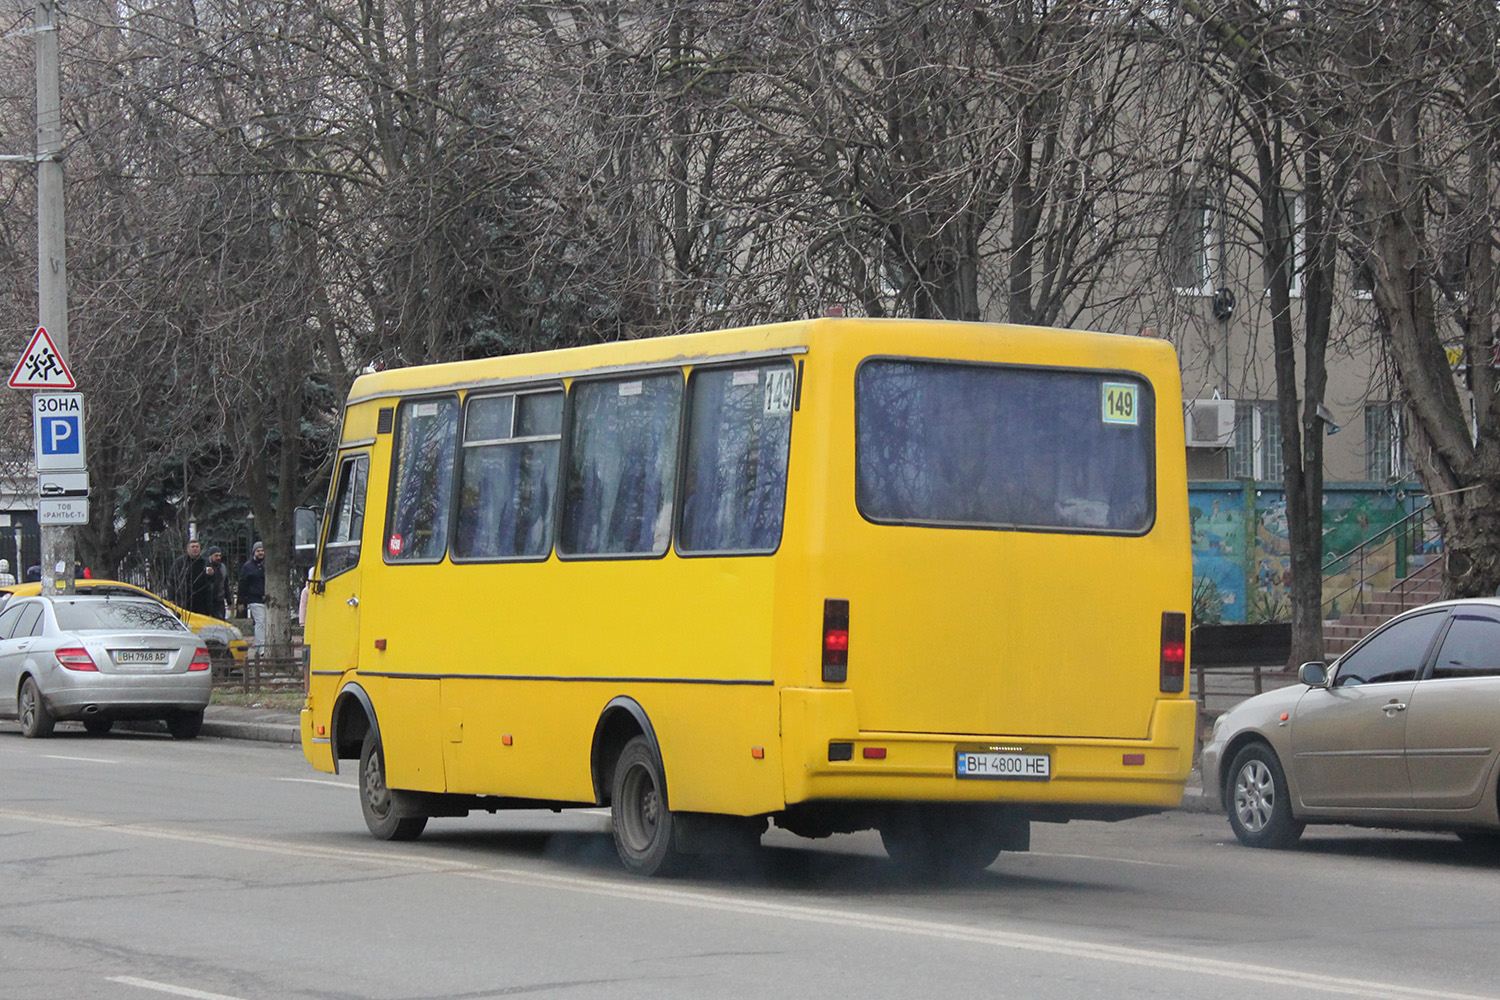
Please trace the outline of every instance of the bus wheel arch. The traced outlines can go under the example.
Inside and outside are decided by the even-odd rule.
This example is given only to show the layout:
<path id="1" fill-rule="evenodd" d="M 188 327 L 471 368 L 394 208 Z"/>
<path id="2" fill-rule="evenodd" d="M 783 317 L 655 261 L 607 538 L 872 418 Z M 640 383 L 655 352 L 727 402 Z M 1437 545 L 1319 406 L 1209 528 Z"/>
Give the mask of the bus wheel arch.
<path id="1" fill-rule="evenodd" d="M 362 687 L 356 683 L 349 683 L 339 694 L 331 716 L 330 733 L 334 770 L 337 775 L 340 759 L 357 760 L 361 758 L 365 737 L 368 732 L 374 732 L 376 741 L 380 742 L 380 732 L 372 702 Z"/>
<path id="2" fill-rule="evenodd" d="M 617 696 L 606 705 L 596 724 L 591 747 L 591 768 L 596 804 L 602 806 L 611 805 L 616 766 L 627 744 L 636 737 L 644 737 L 659 762 L 662 758 L 660 745 L 649 717 L 643 707 L 631 697 Z"/>

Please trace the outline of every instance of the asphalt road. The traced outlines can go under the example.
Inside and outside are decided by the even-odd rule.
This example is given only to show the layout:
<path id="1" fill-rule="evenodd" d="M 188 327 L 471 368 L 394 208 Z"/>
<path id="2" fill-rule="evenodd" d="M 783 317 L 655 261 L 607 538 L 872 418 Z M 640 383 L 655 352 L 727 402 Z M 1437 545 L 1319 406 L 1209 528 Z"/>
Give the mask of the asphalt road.
<path id="1" fill-rule="evenodd" d="M 1120 824 L 1036 825 L 1031 854 L 1004 856 L 982 876 L 958 885 L 914 882 L 890 865 L 871 834 L 807 842 L 773 830 L 758 855 L 674 880 L 640 880 L 618 870 L 603 813 L 516 813 L 434 821 L 415 844 L 381 844 L 365 834 L 351 777 L 313 772 L 294 746 L 209 738 L 187 743 L 131 732 L 96 740 L 67 725 L 50 741 L 26 741 L 11 723 L 0 723 L 0 1000 L 202 998 L 395 998 L 461 1000 L 523 996 L 570 998 L 837 997 L 1135 998 L 1358 997 L 1416 1000 L 1500 996 L 1500 857 L 1472 853 L 1451 836 L 1314 828 L 1297 851 L 1272 853 L 1239 848 L 1219 815 L 1175 813 Z"/>

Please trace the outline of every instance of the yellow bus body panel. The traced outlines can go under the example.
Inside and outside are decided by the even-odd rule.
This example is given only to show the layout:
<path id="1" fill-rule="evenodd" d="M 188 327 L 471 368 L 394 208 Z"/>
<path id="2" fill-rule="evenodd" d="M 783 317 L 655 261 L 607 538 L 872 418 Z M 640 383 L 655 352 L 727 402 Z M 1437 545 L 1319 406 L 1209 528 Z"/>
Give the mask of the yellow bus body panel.
<path id="1" fill-rule="evenodd" d="M 334 579 L 310 601 L 311 693 L 303 740 L 313 766 L 330 769 L 335 751 L 310 744 L 316 726 L 329 727 L 339 692 L 357 680 L 376 710 L 391 787 L 586 803 L 597 801 L 590 752 L 599 717 L 613 698 L 630 698 L 645 711 L 659 743 L 672 809 L 755 816 L 816 799 L 1014 801 L 1168 807 L 1180 802 L 1196 735 L 1196 705 L 1184 695 L 1159 692 L 1162 613 L 1190 611 L 1190 567 L 1181 397 L 1175 352 L 1161 341 L 1046 329 L 917 321 L 819 320 L 383 372 L 356 381 L 346 413 L 345 452 L 368 451 L 370 474 L 356 596 Z M 771 555 L 651 557 L 470 564 L 391 565 L 382 557 L 394 435 L 378 432 L 378 413 L 408 397 L 466 393 L 489 386 L 568 384 L 576 376 L 644 365 L 690 371 L 693 364 L 759 352 L 784 352 L 800 369 L 781 546 Z M 855 501 L 855 375 L 870 357 L 915 358 L 1130 373 L 1150 383 L 1155 413 L 1155 519 L 1142 535 L 883 525 L 864 519 Z M 975 743 L 1042 748 L 1053 757 L 1049 782 L 967 781 L 954 777 L 954 747 Z M 850 601 L 848 683 L 824 684 L 821 674 L 822 611 L 827 597 Z M 854 742 L 854 760 L 830 762 L 829 741 Z M 884 760 L 862 759 L 865 745 L 886 748 Z"/>

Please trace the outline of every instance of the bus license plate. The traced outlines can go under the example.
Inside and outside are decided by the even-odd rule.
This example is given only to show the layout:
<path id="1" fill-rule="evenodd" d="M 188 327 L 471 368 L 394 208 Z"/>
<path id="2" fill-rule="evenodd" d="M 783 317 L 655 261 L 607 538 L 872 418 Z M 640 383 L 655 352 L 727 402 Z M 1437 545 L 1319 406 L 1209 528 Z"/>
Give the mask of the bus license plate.
<path id="1" fill-rule="evenodd" d="M 956 774 L 958 778 L 1004 780 L 1028 780 L 1045 781 L 1050 780 L 1050 757 L 1045 754 L 1031 754 L 1014 752 L 972 751 L 958 751 L 956 755 Z"/>

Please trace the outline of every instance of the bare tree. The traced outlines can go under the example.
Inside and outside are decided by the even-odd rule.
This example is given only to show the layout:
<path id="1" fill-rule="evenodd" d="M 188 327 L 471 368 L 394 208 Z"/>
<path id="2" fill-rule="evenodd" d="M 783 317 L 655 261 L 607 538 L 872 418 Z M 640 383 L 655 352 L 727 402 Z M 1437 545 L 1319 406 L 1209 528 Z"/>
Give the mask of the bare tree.
<path id="1" fill-rule="evenodd" d="M 1445 591 L 1453 595 L 1493 594 L 1500 583 L 1500 406 L 1496 398 L 1495 242 L 1496 48 L 1500 35 L 1500 13 L 1481 0 L 1431 4 L 1412 0 L 1378 6 L 1332 1 L 1266 11 L 1261 4 L 1238 2 L 1182 4 L 1228 52 L 1265 68 L 1264 90 L 1281 123 L 1350 168 L 1355 189 L 1339 207 L 1369 269 L 1386 342 L 1408 409 L 1417 467 L 1441 527 L 1446 551 Z M 1457 381 L 1444 346 L 1462 344 L 1465 370 Z M 1290 22 L 1300 24 L 1296 50 L 1278 44 Z"/>

